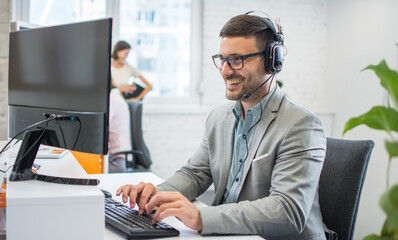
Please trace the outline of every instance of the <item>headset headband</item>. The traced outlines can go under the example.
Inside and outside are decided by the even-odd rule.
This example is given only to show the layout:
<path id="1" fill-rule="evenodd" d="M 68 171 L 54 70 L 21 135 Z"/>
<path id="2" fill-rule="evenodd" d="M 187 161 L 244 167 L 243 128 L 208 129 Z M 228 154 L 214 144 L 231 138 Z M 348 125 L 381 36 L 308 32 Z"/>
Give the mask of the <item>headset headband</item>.
<path id="1" fill-rule="evenodd" d="M 257 15 L 253 15 L 251 16 L 255 16 L 261 18 L 266 24 L 274 33 L 276 36 L 276 34 L 280 34 L 281 33 L 277 32 L 275 26 L 271 20 L 265 17 L 261 17 Z M 250 11 L 244 14 L 246 15 L 250 15 L 250 14 L 256 12 L 254 11 Z"/>

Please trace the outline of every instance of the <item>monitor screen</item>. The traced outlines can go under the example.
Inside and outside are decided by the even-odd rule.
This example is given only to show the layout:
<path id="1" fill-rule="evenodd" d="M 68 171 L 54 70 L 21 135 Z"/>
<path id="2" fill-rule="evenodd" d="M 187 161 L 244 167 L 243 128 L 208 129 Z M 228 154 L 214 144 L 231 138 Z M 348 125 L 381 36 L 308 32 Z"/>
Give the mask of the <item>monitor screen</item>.
<path id="1" fill-rule="evenodd" d="M 41 121 L 52 114 L 71 117 L 80 121 L 66 120 L 48 122 L 44 127 L 48 130 L 44 136 L 48 136 L 43 143 L 77 151 L 100 154 L 107 154 L 108 148 L 108 124 L 110 81 L 111 31 L 112 25 L 111 18 L 91 21 L 47 27 L 42 27 L 10 32 L 9 75 L 9 137 L 13 137 L 24 128 Z"/>

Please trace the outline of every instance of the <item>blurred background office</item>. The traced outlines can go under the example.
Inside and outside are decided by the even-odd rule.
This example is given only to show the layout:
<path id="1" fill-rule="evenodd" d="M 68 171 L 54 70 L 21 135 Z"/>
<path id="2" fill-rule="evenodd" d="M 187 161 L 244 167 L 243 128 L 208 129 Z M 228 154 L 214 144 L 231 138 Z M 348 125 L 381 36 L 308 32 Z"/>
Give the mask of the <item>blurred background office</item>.
<path id="1" fill-rule="evenodd" d="M 284 69 L 278 76 L 290 98 L 319 115 L 325 126 L 328 136 L 341 138 L 344 124 L 350 117 L 359 115 L 369 110 L 372 105 L 383 105 L 384 92 L 372 71 L 360 71 L 369 64 L 377 64 L 384 58 L 392 69 L 398 69 L 398 34 L 396 30 L 398 22 L 398 0 L 284 0 L 280 1 L 262 0 L 101 0 L 2 0 L 0 4 L 0 139 L 5 140 L 7 136 L 8 33 L 10 20 L 20 20 L 41 25 L 51 25 L 113 16 L 113 44 L 122 39 L 131 43 L 134 50 L 127 61 L 138 68 L 151 82 L 153 89 L 146 97 L 143 118 L 144 136 L 152 157 L 152 171 L 163 178 L 167 178 L 184 163 L 196 149 L 201 140 L 207 115 L 214 106 L 226 102 L 224 94 L 225 89 L 223 81 L 211 60 L 211 56 L 219 51 L 219 32 L 224 23 L 232 16 L 254 10 L 268 13 L 272 19 L 279 17 L 285 34 L 285 41 L 288 51 Z M 385 134 L 360 126 L 346 135 L 346 139 L 373 139 L 376 143 L 371 159 L 363 191 L 356 229 L 355 239 L 360 239 L 370 233 L 378 233 L 384 220 L 384 215 L 377 205 L 378 198 L 385 187 L 385 171 L 388 159 L 383 144 Z M 393 170 L 391 182 L 396 184 L 398 176 Z M 392 169 L 397 169 L 397 161 L 393 162 Z"/>

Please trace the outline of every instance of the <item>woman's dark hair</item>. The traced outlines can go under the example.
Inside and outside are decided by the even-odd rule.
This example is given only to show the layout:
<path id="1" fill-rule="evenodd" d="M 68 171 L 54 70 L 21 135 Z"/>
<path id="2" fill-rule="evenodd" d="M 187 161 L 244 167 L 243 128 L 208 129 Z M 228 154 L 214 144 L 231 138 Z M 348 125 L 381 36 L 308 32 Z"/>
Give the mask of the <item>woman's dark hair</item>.
<path id="1" fill-rule="evenodd" d="M 118 59 L 117 52 L 125 49 L 131 49 L 130 43 L 129 45 L 126 41 L 120 41 L 116 43 L 113 49 L 111 57 L 115 60 L 117 60 Z"/>
<path id="2" fill-rule="evenodd" d="M 229 20 L 224 26 L 220 32 L 219 37 L 230 37 L 245 36 L 243 37 L 255 36 L 257 48 L 261 51 L 264 51 L 268 43 L 273 40 L 273 32 L 262 18 L 254 15 L 243 14 L 234 17 Z"/>

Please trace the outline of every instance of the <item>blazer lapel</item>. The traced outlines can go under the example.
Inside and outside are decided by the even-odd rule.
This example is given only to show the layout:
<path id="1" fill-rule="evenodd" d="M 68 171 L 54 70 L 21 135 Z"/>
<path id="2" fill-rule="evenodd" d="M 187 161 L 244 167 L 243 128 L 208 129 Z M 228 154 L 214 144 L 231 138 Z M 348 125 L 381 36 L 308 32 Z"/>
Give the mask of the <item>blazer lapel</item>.
<path id="1" fill-rule="evenodd" d="M 241 189 L 245 180 L 249 170 L 251 167 L 252 161 L 256 155 L 261 142 L 265 138 L 265 134 L 267 129 L 276 116 L 280 105 L 284 97 L 282 90 L 277 86 L 276 87 L 275 91 L 269 100 L 269 101 L 265 107 L 260 121 L 257 126 L 254 133 L 249 150 L 249 154 L 245 163 L 244 170 L 242 177 L 242 184 L 240 185 L 239 194 L 241 191 Z"/>
<path id="2" fill-rule="evenodd" d="M 221 170 L 221 178 L 220 183 L 216 192 L 216 195 L 213 202 L 213 205 L 217 205 L 220 204 L 225 191 L 226 187 L 231 166 L 233 151 L 234 130 L 235 128 L 236 119 L 232 112 L 232 108 L 226 113 L 226 117 L 223 122 L 224 129 L 223 132 L 224 132 L 222 142 L 223 150 L 224 152 L 223 167 Z"/>

